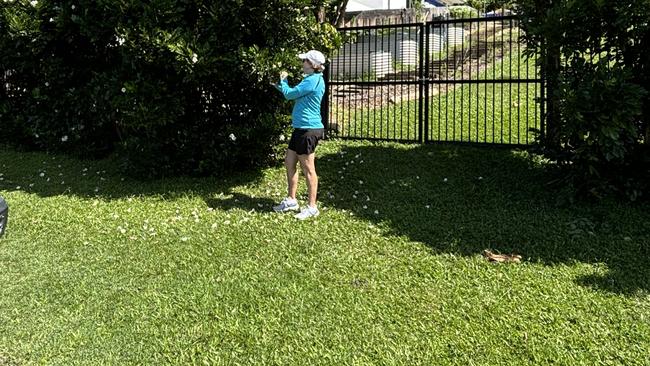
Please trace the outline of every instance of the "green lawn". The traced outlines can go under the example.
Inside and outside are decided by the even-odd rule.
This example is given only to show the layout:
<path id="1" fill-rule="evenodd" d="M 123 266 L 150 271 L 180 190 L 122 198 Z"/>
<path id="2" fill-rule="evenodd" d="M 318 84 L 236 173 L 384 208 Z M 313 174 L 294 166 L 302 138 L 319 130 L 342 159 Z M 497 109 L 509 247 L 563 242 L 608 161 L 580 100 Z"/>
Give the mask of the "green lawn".
<path id="1" fill-rule="evenodd" d="M 325 141 L 319 151 L 322 215 L 312 222 L 297 222 L 289 215 L 272 214 L 269 207 L 284 194 L 284 173 L 281 167 L 239 174 L 231 178 L 178 178 L 145 183 L 119 176 L 112 161 L 90 162 L 57 156 L 0 149 L 0 193 L 11 205 L 9 232 L 0 241 L 0 365 L 54 364 L 59 365 L 128 364 L 307 365 L 650 365 L 650 212 L 644 207 L 611 202 L 557 205 L 556 193 L 548 189 L 545 165 L 525 153 L 502 149 Z M 480 255 L 487 248 L 504 253 L 519 253 L 525 258 L 522 264 L 494 265 Z"/>
<path id="2" fill-rule="evenodd" d="M 534 135 L 530 132 L 530 128 L 540 128 L 541 120 L 540 106 L 536 99 L 540 97 L 540 87 L 534 83 L 499 83 L 483 82 L 479 84 L 458 85 L 454 90 L 454 84 L 432 84 L 440 87 L 440 93 L 429 98 L 428 139 L 434 141 L 455 141 L 512 144 L 528 144 L 534 141 Z M 418 122 L 420 103 L 418 99 L 408 101 L 408 95 L 391 101 L 384 97 L 384 106 L 377 108 L 367 105 L 346 110 L 333 110 L 333 118 L 342 130 L 338 136 L 345 137 L 408 140 L 418 141 L 419 137 Z M 501 60 L 491 59 L 491 66 L 486 70 L 473 72 L 471 80 L 535 79 L 537 70 L 532 60 L 527 60 L 522 54 L 521 50 L 514 50 Z M 390 94 L 395 95 L 400 86 L 390 86 Z M 462 80 L 462 76 L 458 75 L 458 80 Z M 416 96 L 416 92 L 409 95 Z"/>

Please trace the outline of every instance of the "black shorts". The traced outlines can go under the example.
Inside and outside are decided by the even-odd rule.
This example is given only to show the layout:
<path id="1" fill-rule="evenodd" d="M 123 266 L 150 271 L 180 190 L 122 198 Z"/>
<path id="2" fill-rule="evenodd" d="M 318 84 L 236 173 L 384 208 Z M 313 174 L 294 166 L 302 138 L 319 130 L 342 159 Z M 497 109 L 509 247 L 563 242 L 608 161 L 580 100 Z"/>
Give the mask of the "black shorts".
<path id="1" fill-rule="evenodd" d="M 325 129 L 294 129 L 291 138 L 289 142 L 289 149 L 295 151 L 299 155 L 308 155 L 314 153 L 318 144 L 319 140 L 324 139 Z"/>

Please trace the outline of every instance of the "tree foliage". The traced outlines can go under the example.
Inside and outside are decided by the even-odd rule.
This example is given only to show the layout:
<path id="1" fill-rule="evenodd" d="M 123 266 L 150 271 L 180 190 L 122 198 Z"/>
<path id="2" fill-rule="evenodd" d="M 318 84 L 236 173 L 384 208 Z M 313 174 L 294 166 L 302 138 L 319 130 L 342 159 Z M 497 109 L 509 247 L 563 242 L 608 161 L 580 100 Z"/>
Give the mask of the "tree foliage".
<path id="1" fill-rule="evenodd" d="M 75 153 L 85 156 L 104 156 L 116 152 L 129 171 L 148 176 L 167 174 L 212 174 L 263 164 L 273 159 L 274 148 L 287 127 L 287 106 L 268 83 L 276 80 L 280 69 L 290 69 L 297 77 L 301 66 L 295 55 L 307 49 L 318 48 L 327 53 L 338 46 L 338 34 L 329 22 L 319 23 L 313 10 L 330 4 L 326 1 L 296 0 L 255 1 L 251 0 L 215 1 L 201 0 L 7 0 L 0 3 L 0 73 L 6 74 L 5 87 L 0 89 L 0 139 L 28 148 Z"/>

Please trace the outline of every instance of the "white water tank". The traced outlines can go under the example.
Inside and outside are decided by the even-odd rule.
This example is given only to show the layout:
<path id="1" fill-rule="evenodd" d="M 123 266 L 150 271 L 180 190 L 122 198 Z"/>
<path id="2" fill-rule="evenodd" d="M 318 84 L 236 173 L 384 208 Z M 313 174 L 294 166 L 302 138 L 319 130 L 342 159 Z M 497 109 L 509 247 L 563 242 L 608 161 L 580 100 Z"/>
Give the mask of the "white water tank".
<path id="1" fill-rule="evenodd" d="M 449 27 L 448 29 L 447 38 L 447 42 L 448 42 L 450 46 L 462 45 L 464 40 L 465 32 L 464 28 L 460 27 Z"/>
<path id="2" fill-rule="evenodd" d="M 384 76 L 389 73 L 393 72 L 392 63 L 392 56 L 390 52 L 375 52 L 370 54 L 370 61 L 371 71 L 376 78 L 380 78 Z"/>
<path id="3" fill-rule="evenodd" d="M 430 54 L 442 52 L 445 43 L 445 39 L 439 31 L 433 31 L 435 32 L 429 34 L 429 52 Z"/>
<path id="4" fill-rule="evenodd" d="M 398 57 L 398 61 L 405 65 L 410 65 L 412 66 L 417 65 L 418 59 L 418 46 L 416 41 L 410 40 L 405 41 L 400 41 L 399 44 Z"/>

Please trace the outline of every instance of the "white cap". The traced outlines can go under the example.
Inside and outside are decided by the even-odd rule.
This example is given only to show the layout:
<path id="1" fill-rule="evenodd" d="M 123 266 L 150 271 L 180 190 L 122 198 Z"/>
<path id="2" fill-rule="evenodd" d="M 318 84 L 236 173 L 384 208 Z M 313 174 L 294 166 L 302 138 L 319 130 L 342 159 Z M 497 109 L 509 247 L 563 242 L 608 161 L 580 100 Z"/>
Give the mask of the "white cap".
<path id="1" fill-rule="evenodd" d="M 315 50 L 311 50 L 306 53 L 297 55 L 301 59 L 306 59 L 310 61 L 315 65 L 313 66 L 317 66 L 325 64 L 326 60 L 325 56 L 319 51 Z"/>

